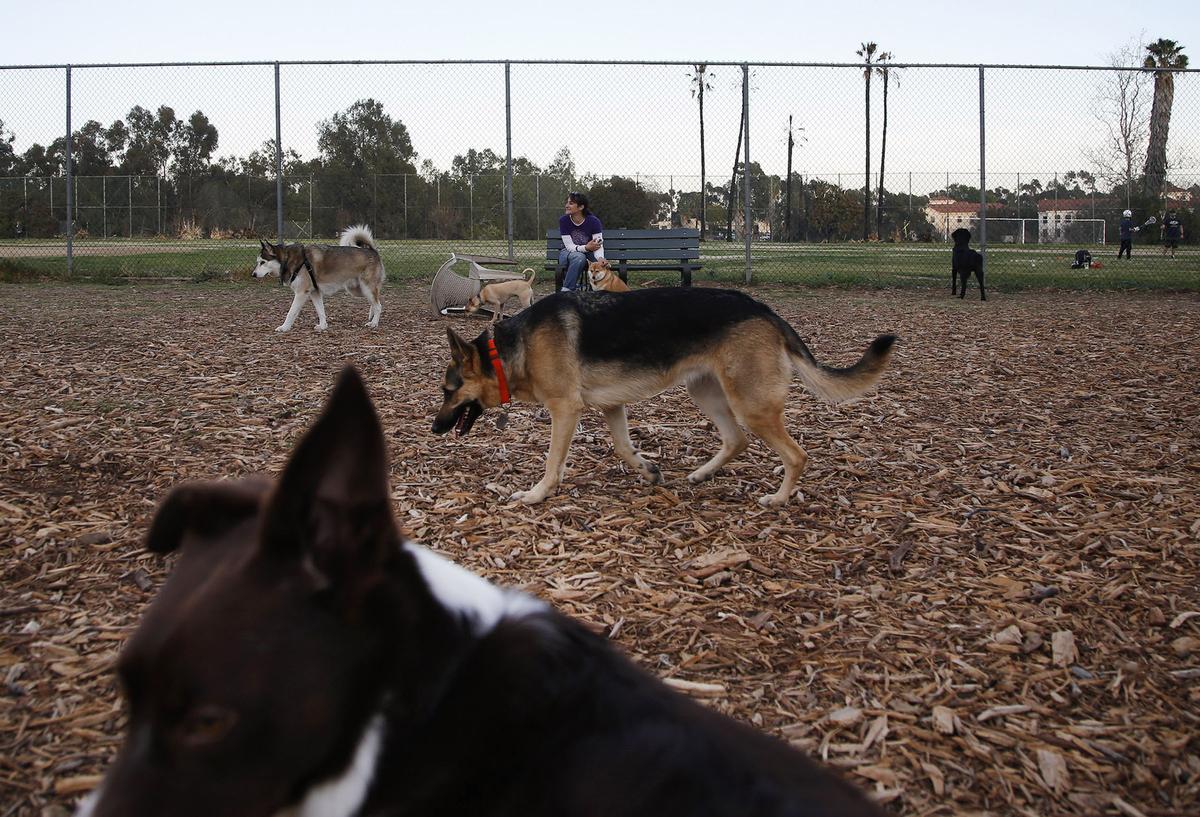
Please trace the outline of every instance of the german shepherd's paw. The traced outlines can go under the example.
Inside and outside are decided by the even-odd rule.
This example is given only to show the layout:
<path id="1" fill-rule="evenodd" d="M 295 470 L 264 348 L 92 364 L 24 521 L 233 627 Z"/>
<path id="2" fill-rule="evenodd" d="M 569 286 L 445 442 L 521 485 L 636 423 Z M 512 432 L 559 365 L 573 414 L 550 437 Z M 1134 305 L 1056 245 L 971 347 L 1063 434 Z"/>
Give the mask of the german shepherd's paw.
<path id="1" fill-rule="evenodd" d="M 649 462 L 644 462 L 641 470 L 643 477 L 653 485 L 662 484 L 664 480 L 661 469 L 657 463 Z"/>
<path id="2" fill-rule="evenodd" d="M 517 491 L 510 495 L 510 501 L 519 501 L 528 504 L 537 504 L 541 502 L 545 499 L 549 492 L 545 490 L 540 490 L 536 487 L 527 491 Z"/>
<path id="3" fill-rule="evenodd" d="M 780 507 L 786 504 L 790 497 L 786 495 L 781 496 L 777 493 L 774 494 L 764 495 L 757 500 L 760 505 L 767 508 L 774 507 Z"/>

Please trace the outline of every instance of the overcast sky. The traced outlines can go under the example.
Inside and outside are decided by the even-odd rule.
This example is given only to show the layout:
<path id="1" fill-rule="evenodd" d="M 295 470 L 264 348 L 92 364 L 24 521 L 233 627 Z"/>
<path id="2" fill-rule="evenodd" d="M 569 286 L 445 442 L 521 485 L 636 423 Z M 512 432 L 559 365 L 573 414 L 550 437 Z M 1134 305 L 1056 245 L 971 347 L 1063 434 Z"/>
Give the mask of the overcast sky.
<path id="1" fill-rule="evenodd" d="M 1138 39 L 1175 38 L 1200 67 L 1200 4 L 1192 0 L 1167 5 L 1093 0 L 1001 0 L 967 12 L 968 3 L 925 0 L 879 3 L 729 2 L 653 3 L 616 0 L 589 3 L 459 2 L 228 2 L 156 4 L 90 0 L 49 6 L 25 2 L 4 9 L 1 65 L 217 61 L 392 60 L 617 60 L 740 62 L 855 62 L 858 45 L 871 39 L 901 62 L 1067 65 L 1106 65 L 1112 52 Z M 655 185 L 695 185 L 666 175 L 699 173 L 696 113 L 685 66 L 515 66 L 512 73 L 513 151 L 545 168 L 560 147 L 569 147 L 581 172 L 664 177 Z M 408 127 L 418 156 L 442 169 L 467 148 L 505 149 L 503 68 L 494 66 L 287 67 L 282 74 L 283 145 L 315 156 L 318 123 L 360 99 L 375 98 Z M 987 73 L 988 169 L 995 174 L 1047 177 L 1084 166 L 1102 139 L 1097 72 L 995 71 Z M 107 124 L 137 106 L 171 105 L 181 117 L 201 109 L 221 131 L 217 156 L 245 156 L 274 135 L 273 75 L 268 66 L 208 69 L 78 70 L 73 73 L 73 127 L 93 118 Z M 794 115 L 797 171 L 836 179 L 862 170 L 862 82 L 859 70 L 759 68 L 751 79 L 752 158 L 777 175 L 786 168 L 788 120 Z M 978 76 L 973 69 L 903 71 L 892 95 L 888 154 L 889 188 L 925 189 L 979 177 Z M 46 143 L 62 132 L 62 71 L 0 71 L 0 115 L 19 152 L 35 141 Z M 740 122 L 740 68 L 717 68 L 706 106 L 708 173 L 729 173 Z M 1200 164 L 1200 74 L 1177 81 L 1170 150 L 1172 167 L 1194 175 Z M 873 97 L 872 153 L 879 156 L 879 94 Z"/>
<path id="2" fill-rule="evenodd" d="M 567 59 L 787 61 L 852 61 L 859 43 L 873 39 L 905 61 L 1097 64 L 1117 45 L 1146 29 L 1150 39 L 1169 37 L 1192 47 L 1194 63 L 1200 58 L 1200 2 L 1137 3 L 1108 0 L 1006 0 L 981 4 L 940 0 L 841 3 L 774 0 L 659 2 L 608 0 L 587 3 L 459 0 L 452 2 L 358 0 L 353 2 L 209 0 L 195 3 L 141 3 L 125 0 L 79 1 L 52 4 L 7 2 L 2 19 L 5 32 L 0 61 L 9 64 L 218 60 L 377 59 Z"/>

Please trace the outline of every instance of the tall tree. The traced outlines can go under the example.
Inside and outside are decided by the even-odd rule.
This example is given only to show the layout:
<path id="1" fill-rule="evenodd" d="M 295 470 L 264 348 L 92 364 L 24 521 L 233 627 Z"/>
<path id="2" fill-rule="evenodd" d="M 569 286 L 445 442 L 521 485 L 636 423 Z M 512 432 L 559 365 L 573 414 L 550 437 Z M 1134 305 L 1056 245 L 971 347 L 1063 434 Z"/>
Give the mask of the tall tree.
<path id="1" fill-rule="evenodd" d="M 873 58 L 878 47 L 875 42 L 862 43 L 856 54 L 864 61 L 865 105 L 865 170 L 863 194 L 864 202 L 863 221 L 862 228 L 864 241 L 869 240 L 870 202 L 870 174 L 870 124 L 871 120 L 870 97 L 872 77 L 874 73 Z"/>
<path id="2" fill-rule="evenodd" d="M 1099 146 L 1085 153 L 1098 170 L 1102 179 L 1111 187 L 1123 186 L 1126 205 L 1131 207 L 1135 174 L 1144 165 L 1149 114 L 1151 77 L 1144 71 L 1128 70 L 1141 62 L 1145 45 L 1136 39 L 1110 55 L 1109 63 L 1115 70 L 1101 73 L 1102 79 L 1097 89 L 1091 109 L 1103 128 L 1103 139 Z"/>
<path id="3" fill-rule="evenodd" d="M 126 118 L 126 131 L 127 139 L 121 165 L 123 172 L 134 175 L 165 175 L 171 154 L 171 145 L 179 123 L 172 108 L 164 105 L 152 112 L 140 106 L 133 107 Z"/>
<path id="4" fill-rule="evenodd" d="M 335 114 L 318 125 L 318 144 L 323 165 L 328 169 L 340 169 L 371 173 L 415 173 L 415 152 L 406 126 L 386 113 L 381 102 L 370 98 L 357 101 L 344 111 Z"/>
<path id="5" fill-rule="evenodd" d="M 1154 91 L 1150 122 L 1150 129 L 1144 174 L 1144 194 L 1156 203 L 1160 200 L 1165 182 L 1167 163 L 1166 149 L 1174 94 L 1174 79 L 1173 70 L 1187 68 L 1189 58 L 1182 53 L 1184 47 L 1172 40 L 1160 39 L 1146 46 L 1147 55 L 1143 63 L 1144 68 L 1154 70 Z"/>
<path id="6" fill-rule="evenodd" d="M 172 149 L 175 173 L 181 177 L 189 177 L 201 175 L 209 166 L 212 154 L 218 146 L 219 136 L 217 129 L 201 111 L 197 110 L 188 119 L 177 127 L 172 137 Z"/>
<path id="7" fill-rule="evenodd" d="M 9 175 L 14 173 L 17 162 L 16 156 L 12 145 L 15 140 L 15 135 L 10 131 L 5 132 L 4 122 L 0 119 L 0 175 Z"/>
<path id="8" fill-rule="evenodd" d="M 745 120 L 744 115 L 739 117 L 739 128 L 730 185 L 726 201 L 727 222 L 726 227 L 726 241 L 733 242 L 733 217 L 738 169 L 741 165 L 741 149 Z"/>
<path id="9" fill-rule="evenodd" d="M 700 131 L 700 188 L 702 192 L 700 206 L 700 241 L 706 240 L 706 222 L 703 192 L 705 188 L 706 172 L 705 127 L 704 104 L 705 92 L 714 89 L 711 80 L 715 75 L 707 71 L 707 63 L 698 63 L 693 66 L 693 72 L 690 78 L 691 82 L 691 94 L 698 100 Z"/>
<path id="10" fill-rule="evenodd" d="M 888 93 L 890 84 L 894 83 L 899 84 L 899 70 L 891 65 L 894 55 L 890 52 L 882 52 L 877 57 L 877 63 L 876 72 L 880 77 L 883 88 L 883 111 L 881 156 L 876 207 L 876 236 L 883 236 L 884 183 L 888 126 Z"/>

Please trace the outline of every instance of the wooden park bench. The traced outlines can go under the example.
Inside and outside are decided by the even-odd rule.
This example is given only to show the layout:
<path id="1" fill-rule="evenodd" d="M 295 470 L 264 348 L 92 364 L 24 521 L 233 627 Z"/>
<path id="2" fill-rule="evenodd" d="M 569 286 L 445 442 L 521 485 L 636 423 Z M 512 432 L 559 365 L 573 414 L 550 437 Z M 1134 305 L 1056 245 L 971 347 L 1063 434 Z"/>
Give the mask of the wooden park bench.
<path id="1" fill-rule="evenodd" d="M 698 230 L 687 228 L 667 229 L 604 229 L 603 234 L 603 255 L 617 271 L 620 278 L 627 283 L 629 270 L 676 270 L 680 272 L 682 286 L 692 286 L 692 272 L 701 269 Z M 561 290 L 565 276 L 565 266 L 559 265 L 559 254 L 563 246 L 560 231 L 555 228 L 547 231 L 546 270 L 555 270 L 555 292 Z"/>

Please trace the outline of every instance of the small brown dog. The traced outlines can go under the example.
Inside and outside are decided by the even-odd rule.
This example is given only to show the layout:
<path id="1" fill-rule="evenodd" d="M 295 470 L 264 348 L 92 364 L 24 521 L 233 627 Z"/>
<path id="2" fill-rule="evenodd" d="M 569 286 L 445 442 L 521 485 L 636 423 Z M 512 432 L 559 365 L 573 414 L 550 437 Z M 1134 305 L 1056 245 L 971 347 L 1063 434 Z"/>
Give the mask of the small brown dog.
<path id="1" fill-rule="evenodd" d="M 528 308 L 531 304 L 533 295 L 532 282 L 537 272 L 532 268 L 527 268 L 522 272 L 528 274 L 527 279 L 492 282 L 481 287 L 479 294 L 469 299 L 465 312 L 474 313 L 485 306 L 494 313 L 490 323 L 494 324 L 502 315 L 504 304 L 512 297 L 518 298 L 522 309 Z"/>
<path id="2" fill-rule="evenodd" d="M 629 292 L 630 288 L 612 268 L 608 260 L 599 260 L 589 264 L 588 272 L 589 280 L 593 289 L 614 292 Z"/>

